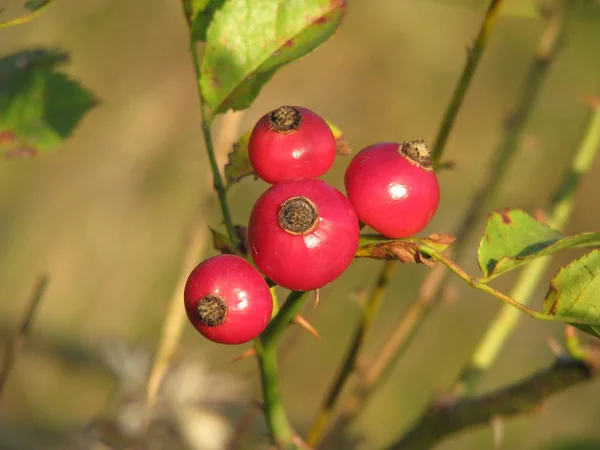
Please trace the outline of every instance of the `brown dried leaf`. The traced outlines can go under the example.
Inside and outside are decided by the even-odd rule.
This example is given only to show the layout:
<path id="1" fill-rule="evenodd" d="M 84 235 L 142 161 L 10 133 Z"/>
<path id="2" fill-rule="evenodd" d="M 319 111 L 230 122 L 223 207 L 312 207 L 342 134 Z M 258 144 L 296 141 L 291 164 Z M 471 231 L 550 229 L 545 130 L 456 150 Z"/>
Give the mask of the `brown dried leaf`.
<path id="1" fill-rule="evenodd" d="M 421 263 L 431 267 L 436 263 L 419 251 L 420 247 L 424 245 L 441 252 L 454 242 L 455 238 L 449 234 L 435 233 L 425 238 L 412 238 L 400 240 L 386 240 L 384 237 L 361 235 L 361 244 L 356 253 L 356 257 L 366 257 L 378 259 L 392 260 L 395 259 L 403 263 Z"/>

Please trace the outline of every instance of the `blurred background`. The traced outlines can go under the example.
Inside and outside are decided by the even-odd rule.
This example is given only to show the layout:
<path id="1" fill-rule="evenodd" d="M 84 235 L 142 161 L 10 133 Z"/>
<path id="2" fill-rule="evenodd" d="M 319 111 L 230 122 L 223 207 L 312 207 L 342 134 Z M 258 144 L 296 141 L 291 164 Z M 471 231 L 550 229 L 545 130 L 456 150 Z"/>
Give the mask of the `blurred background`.
<path id="1" fill-rule="evenodd" d="M 200 214 L 214 227 L 221 226 L 217 206 L 207 187 L 209 183 L 193 70 L 188 52 L 186 29 L 178 1 L 58 0 L 36 21 L 0 31 L 0 55 L 26 48 L 54 45 L 72 53 L 72 62 L 65 70 L 95 92 L 101 103 L 86 116 L 72 137 L 56 152 L 35 159 L 4 161 L 0 164 L 0 332 L 4 343 L 16 325 L 37 276 L 46 271 L 52 278 L 27 342 L 8 381 L 0 407 L 0 449 L 111 448 L 94 443 L 100 435 L 118 449 L 123 435 L 138 429 L 146 375 L 186 253 L 189 232 Z M 262 114 L 282 104 L 299 104 L 311 108 L 341 127 L 353 151 L 378 141 L 424 139 L 432 141 L 485 9 L 475 0 L 350 1 L 348 15 L 334 38 L 312 54 L 280 70 L 241 119 L 236 136 L 249 129 Z M 535 14 L 535 1 L 511 0 L 497 24 L 448 143 L 445 159 L 456 162 L 456 170 L 441 173 L 442 202 L 434 220 L 424 232 L 452 232 L 486 173 L 485 168 L 501 136 L 503 121 L 514 106 L 546 22 Z M 581 136 L 589 110 L 582 98 L 600 93 L 600 5 L 590 0 L 587 10 L 569 23 L 564 47 L 552 66 L 507 177 L 493 203 L 493 208 L 522 208 L 530 212 L 545 206 Z M 385 386 L 376 395 L 350 431 L 357 443 L 339 442 L 338 449 L 378 449 L 411 424 L 433 395 L 451 383 L 499 307 L 498 301 L 455 281 L 449 299 L 429 317 Z M 187 448 L 167 442 L 179 433 L 190 448 L 221 448 L 207 439 L 228 436 L 241 420 L 251 436 L 240 448 L 265 448 L 264 418 L 247 413 L 249 401 L 260 398 L 255 360 L 230 363 L 245 347 L 225 347 L 205 341 L 186 323 L 183 341 L 160 398 L 157 415 L 165 420 L 150 448 Z M 301 433 L 307 430 L 338 365 L 361 310 L 355 292 L 369 288 L 382 262 L 358 259 L 341 278 L 323 290 L 318 310 L 305 312 L 322 336 L 320 342 L 304 332 L 289 331 L 284 345 L 295 344 L 282 363 L 284 398 L 290 418 Z M 549 449 L 556 441 L 600 440 L 600 382 L 586 383 L 550 399 L 541 413 L 506 421 L 501 449 Z M 481 391 L 512 382 L 552 362 L 548 338 L 562 339 L 563 326 L 524 319 L 481 386 Z M 416 294 L 428 268 L 421 265 L 399 265 L 373 331 L 366 344 L 367 356 L 379 348 Z M 600 159 L 582 183 L 569 233 L 600 229 Z M 230 191 L 235 223 L 245 224 L 254 201 L 267 186 L 248 177 Z M 494 448 L 490 426 L 458 434 L 438 446 L 442 450 Z M 476 246 L 484 225 L 482 216 L 463 267 L 477 275 Z M 341 157 L 324 179 L 341 189 L 347 158 Z M 23 14 L 21 0 L 2 1 L 3 19 Z M 555 259 L 552 272 L 578 253 L 566 253 Z M 498 288 L 508 291 L 514 274 L 499 281 Z M 548 286 L 539 287 L 538 309 Z M 215 254 L 206 241 L 204 256 Z"/>

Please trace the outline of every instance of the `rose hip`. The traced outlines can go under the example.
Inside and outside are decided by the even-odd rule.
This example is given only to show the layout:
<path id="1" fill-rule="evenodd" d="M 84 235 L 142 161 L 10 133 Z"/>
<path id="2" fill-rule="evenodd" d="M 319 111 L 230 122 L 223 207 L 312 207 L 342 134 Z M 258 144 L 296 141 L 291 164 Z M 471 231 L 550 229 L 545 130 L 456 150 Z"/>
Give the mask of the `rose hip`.
<path id="1" fill-rule="evenodd" d="M 360 220 L 388 238 L 405 238 L 420 232 L 432 219 L 438 207 L 440 196 L 437 178 L 432 168 L 428 149 L 424 141 L 414 141 L 400 144 L 389 142 L 374 144 L 363 149 L 354 157 L 347 169 L 345 176 L 345 186 L 348 197 L 355 208 Z"/>
<path id="2" fill-rule="evenodd" d="M 337 278 L 351 263 L 357 249 L 359 240 L 359 228 L 356 213 L 347 198 L 340 192 L 323 181 L 315 179 L 297 179 L 279 183 L 271 187 L 257 200 L 251 213 L 248 231 L 250 252 L 256 264 L 263 273 L 278 284 L 288 289 L 305 291 L 320 288 Z"/>
<path id="3" fill-rule="evenodd" d="M 278 182 L 295 178 L 316 178 L 326 173 L 332 167 L 336 154 L 336 145 L 335 138 L 327 122 L 318 115 L 306 108 L 295 106 L 283 106 L 263 116 L 256 124 L 250 136 L 248 148 L 250 161 L 257 175 L 266 182 L 273 184 Z"/>

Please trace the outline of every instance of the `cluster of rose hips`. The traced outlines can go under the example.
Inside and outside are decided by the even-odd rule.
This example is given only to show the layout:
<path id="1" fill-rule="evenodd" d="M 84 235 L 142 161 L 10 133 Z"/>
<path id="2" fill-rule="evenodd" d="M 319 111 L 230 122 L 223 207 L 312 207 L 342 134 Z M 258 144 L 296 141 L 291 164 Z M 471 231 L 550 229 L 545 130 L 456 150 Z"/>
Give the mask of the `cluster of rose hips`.
<path id="1" fill-rule="evenodd" d="M 301 107 L 283 106 L 261 117 L 252 131 L 248 147 L 249 158 L 256 175 L 272 185 L 255 202 L 248 225 L 248 249 L 257 269 L 241 256 L 225 254 L 210 258 L 201 263 L 191 272 L 185 288 L 184 299 L 188 318 L 200 333 L 212 341 L 229 344 L 240 344 L 254 339 L 265 329 L 271 318 L 273 301 L 265 276 L 277 284 L 290 290 L 307 291 L 321 288 L 341 275 L 351 263 L 358 247 L 361 223 L 367 225 L 388 238 L 406 238 L 419 232 L 431 221 L 439 202 L 439 185 L 431 165 L 428 148 L 423 141 L 399 143 L 385 142 L 366 147 L 353 158 L 345 173 L 345 186 L 348 197 L 318 178 L 330 170 L 336 156 L 336 140 L 327 122 L 310 110 Z"/>

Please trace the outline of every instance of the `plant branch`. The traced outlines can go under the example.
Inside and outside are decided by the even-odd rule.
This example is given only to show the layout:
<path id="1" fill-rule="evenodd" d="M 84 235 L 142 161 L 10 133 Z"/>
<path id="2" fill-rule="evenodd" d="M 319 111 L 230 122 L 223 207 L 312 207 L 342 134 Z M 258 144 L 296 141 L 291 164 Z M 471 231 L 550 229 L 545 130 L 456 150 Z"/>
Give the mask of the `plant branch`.
<path id="1" fill-rule="evenodd" d="M 549 210 L 548 224 L 557 229 L 562 229 L 568 224 L 573 208 L 575 195 L 581 178 L 590 168 L 600 148 L 600 108 L 597 108 L 590 120 L 584 137 L 554 197 Z M 467 396 L 472 393 L 478 384 L 482 376 L 494 362 L 507 339 L 514 330 L 520 317 L 517 311 L 506 304 L 499 312 L 474 351 L 470 359 L 451 389 L 455 394 L 462 393 Z M 535 260 L 528 264 L 518 278 L 509 296 L 518 300 L 523 306 L 529 304 L 551 261 L 551 257 L 544 257 Z"/>
<path id="2" fill-rule="evenodd" d="M 544 80 L 547 76 L 551 61 L 555 58 L 564 32 L 564 20 L 555 14 L 550 19 L 540 39 L 536 53 L 519 96 L 519 101 L 511 115 L 504 121 L 504 132 L 489 166 L 488 174 L 474 196 L 466 213 L 454 234 L 458 238 L 451 248 L 454 253 L 454 259 L 458 261 L 462 259 L 467 248 L 468 237 L 477 222 L 483 215 L 491 199 L 497 191 L 514 155 L 518 148 L 518 143 L 538 97 Z M 352 422 L 378 387 L 386 381 L 393 367 L 431 311 L 438 303 L 441 295 L 450 279 L 449 272 L 438 274 L 431 272 L 422 284 L 428 288 L 422 290 L 418 298 L 413 301 L 382 349 L 374 358 L 370 368 L 344 404 L 342 411 L 333 428 L 328 434 L 332 439 Z"/>
<path id="3" fill-rule="evenodd" d="M 213 177 L 213 187 L 217 194 L 224 222 L 228 236 L 233 245 L 234 249 L 239 252 L 239 239 L 235 231 L 227 199 L 226 189 L 216 157 L 212 137 L 211 129 L 214 118 L 209 110 L 203 95 L 200 82 L 201 78 L 201 61 L 198 54 L 196 43 L 193 38 L 193 31 L 192 26 L 193 22 L 190 18 L 190 11 L 192 11 L 191 0 L 183 0 L 182 3 L 184 15 L 187 23 L 190 37 L 190 47 L 196 78 L 196 82 L 200 103 L 202 126 L 204 141 Z"/>
<path id="4" fill-rule="evenodd" d="M 274 444 L 283 449 L 295 448 L 296 436 L 287 418 L 283 404 L 279 383 L 279 376 L 277 362 L 277 344 L 280 337 L 303 306 L 309 292 L 292 291 L 271 322 L 255 342 L 255 347 L 259 363 L 260 377 L 263 391 L 264 409 L 271 438 Z"/>
<path id="5" fill-rule="evenodd" d="M 488 423 L 495 417 L 508 417 L 538 411 L 543 400 L 568 388 L 596 377 L 600 368 L 597 361 L 591 359 L 565 358 L 557 360 L 552 366 L 536 373 L 524 380 L 504 388 L 479 396 L 441 402 L 431 405 L 420 422 L 398 441 L 388 447 L 388 450 L 406 450 L 431 448 L 440 440 L 453 433 L 472 427 Z"/>
<path id="6" fill-rule="evenodd" d="M 355 331 L 351 344 L 348 349 L 341 366 L 333 382 L 309 433 L 307 439 L 307 444 L 312 446 L 316 444 L 323 433 L 332 413 L 338 399 L 346 383 L 355 369 L 358 355 L 367 334 L 370 330 L 375 315 L 378 309 L 390 280 L 395 263 L 392 259 L 384 262 L 384 264 L 380 273 L 368 297 L 362 313 L 360 321 Z"/>
<path id="7" fill-rule="evenodd" d="M 575 317 L 559 316 L 542 313 L 531 308 L 521 303 L 512 297 L 501 292 L 490 286 L 484 281 L 467 273 L 453 261 L 446 257 L 436 250 L 422 244 L 419 250 L 433 259 L 443 264 L 461 279 L 472 287 L 487 293 L 495 297 L 505 303 L 535 319 L 556 322 L 561 322 L 575 324 L 597 325 L 597 321 L 593 320 L 583 319 Z"/>
<path id="8" fill-rule="evenodd" d="M 265 346 L 260 342 L 255 344 L 258 359 L 261 383 L 263 392 L 264 407 L 264 411 L 272 442 L 280 449 L 285 449 L 292 448 L 294 440 L 294 432 L 287 418 L 281 394 L 279 379 L 276 346 Z"/>
<path id="9" fill-rule="evenodd" d="M 442 123 L 433 145 L 432 152 L 432 162 L 434 169 L 438 169 L 443 152 L 449 135 L 470 85 L 474 74 L 485 49 L 489 35 L 498 16 L 501 5 L 504 0 L 492 0 L 489 6 L 477 37 L 474 42 L 472 47 L 468 49 L 467 60 L 463 69 L 461 76 L 456 85 L 451 100 L 446 109 Z"/>
<path id="10" fill-rule="evenodd" d="M 24 314 L 19 323 L 6 347 L 0 370 L 0 397 L 2 393 L 6 382 L 19 352 L 24 344 L 26 336 L 29 330 L 36 312 L 46 291 L 49 281 L 48 275 L 43 274 L 38 277 L 26 306 Z"/>
<path id="11" fill-rule="evenodd" d="M 263 346 L 276 346 L 277 342 L 292 320 L 299 312 L 303 305 L 309 293 L 308 291 L 292 291 L 288 296 L 285 302 L 280 308 L 276 316 L 271 321 L 267 327 L 260 336 L 260 340 Z"/>
<path id="12" fill-rule="evenodd" d="M 0 29 L 7 28 L 27 23 L 33 20 L 43 13 L 53 2 L 55 0 L 49 0 L 38 8 L 32 11 L 28 14 L 10 20 L 6 22 L 0 23 Z"/>

